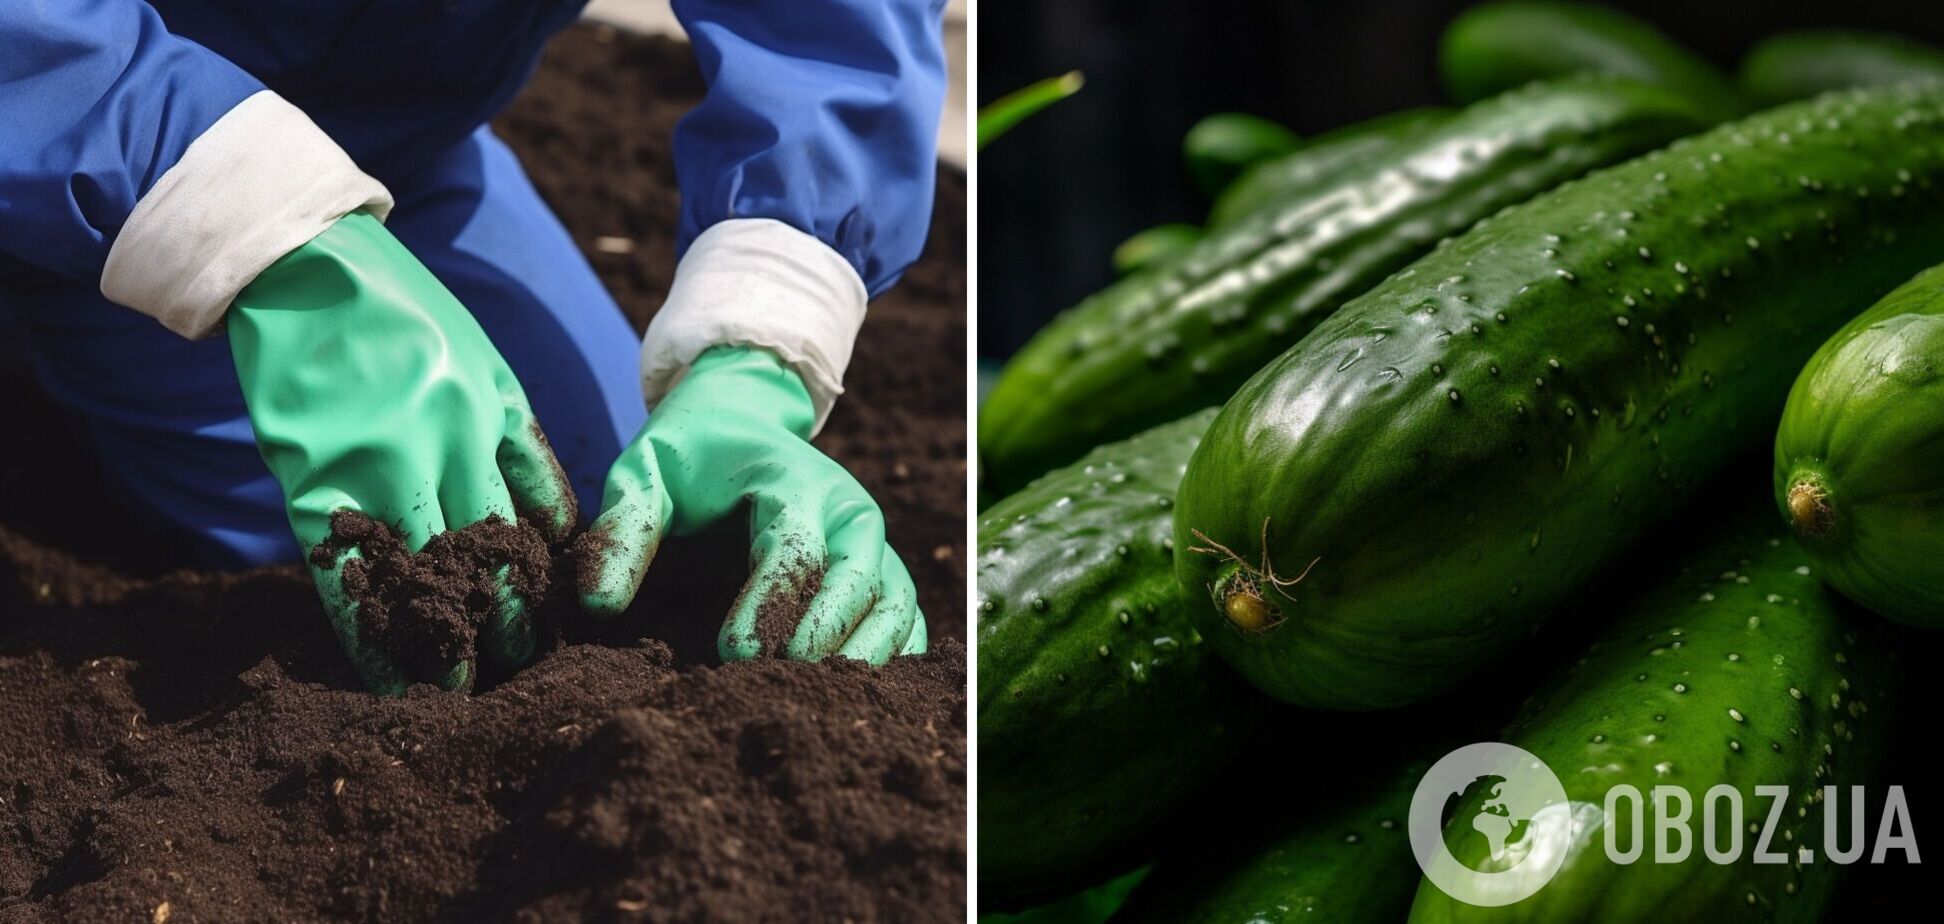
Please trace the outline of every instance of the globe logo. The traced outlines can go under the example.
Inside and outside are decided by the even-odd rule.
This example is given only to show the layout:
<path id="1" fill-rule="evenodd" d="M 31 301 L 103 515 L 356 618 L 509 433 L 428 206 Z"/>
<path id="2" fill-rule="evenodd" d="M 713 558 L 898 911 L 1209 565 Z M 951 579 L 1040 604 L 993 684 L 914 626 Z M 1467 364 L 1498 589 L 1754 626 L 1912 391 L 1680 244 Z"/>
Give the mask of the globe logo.
<path id="1" fill-rule="evenodd" d="M 1515 903 L 1539 891 L 1553 876 L 1565 860 L 1574 835 L 1574 813 L 1558 778 L 1542 761 L 1519 747 L 1496 742 L 1483 742 L 1459 748 L 1436 762 L 1420 781 L 1412 799 L 1408 829 L 1416 861 L 1432 883 L 1454 899 L 1477 906 L 1497 906 Z"/>

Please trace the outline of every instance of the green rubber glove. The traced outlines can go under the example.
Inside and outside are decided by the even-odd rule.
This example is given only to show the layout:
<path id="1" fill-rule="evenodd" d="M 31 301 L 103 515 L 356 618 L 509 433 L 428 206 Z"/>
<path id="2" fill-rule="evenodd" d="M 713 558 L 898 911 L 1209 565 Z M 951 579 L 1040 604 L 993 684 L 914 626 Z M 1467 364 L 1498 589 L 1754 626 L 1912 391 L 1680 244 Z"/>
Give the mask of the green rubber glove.
<path id="1" fill-rule="evenodd" d="M 497 515 L 510 520 L 521 513 L 553 540 L 563 538 L 577 518 L 572 491 L 537 425 L 520 385 L 468 310 L 373 217 L 354 212 L 269 267 L 238 295 L 226 317 L 234 361 L 262 456 L 284 490 L 290 523 L 306 556 L 330 535 L 330 515 L 348 507 L 396 528 L 414 553 L 434 535 Z M 340 552 L 330 567 L 311 566 L 320 596 L 341 641 L 369 689 L 395 695 L 409 682 L 430 681 L 450 689 L 469 689 L 475 669 L 471 663 L 442 664 L 428 676 L 409 676 L 399 663 L 361 637 L 355 602 L 348 599 L 341 585 L 342 562 L 360 553 L 354 548 Z M 519 597 L 503 584 L 499 608 L 480 631 L 479 650 L 507 664 L 522 663 L 534 652 L 534 631 Z"/>
<path id="2" fill-rule="evenodd" d="M 751 574 L 719 635 L 719 653 L 726 662 L 763 654 L 761 613 L 795 612 L 807 587 L 819 588 L 778 654 L 795 660 L 817 660 L 834 653 L 879 665 L 898 653 L 922 653 L 928 639 L 909 572 L 886 542 L 883 516 L 874 501 L 847 471 L 807 442 L 814 418 L 812 399 L 799 376 L 770 351 L 744 347 L 715 347 L 703 353 L 652 414 L 640 434 L 609 470 L 601 512 L 586 547 L 591 558 L 580 567 L 582 604 L 595 615 L 615 616 L 630 603 L 665 533 L 687 534 L 729 517 L 747 504 L 751 527 Z"/>

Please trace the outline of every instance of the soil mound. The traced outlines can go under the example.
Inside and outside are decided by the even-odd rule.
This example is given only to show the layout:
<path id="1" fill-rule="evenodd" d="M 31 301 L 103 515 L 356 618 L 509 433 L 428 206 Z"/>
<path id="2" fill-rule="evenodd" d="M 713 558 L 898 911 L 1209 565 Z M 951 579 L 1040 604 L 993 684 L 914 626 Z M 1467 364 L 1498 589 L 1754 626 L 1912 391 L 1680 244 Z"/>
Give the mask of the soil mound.
<path id="1" fill-rule="evenodd" d="M 920 589 L 934 650 L 875 670 L 845 661 L 716 663 L 715 636 L 745 576 L 747 540 L 740 529 L 666 542 L 632 611 L 603 624 L 572 620 L 541 633 L 547 654 L 512 676 L 481 676 L 478 695 L 445 694 L 425 685 L 389 700 L 361 692 L 300 564 L 233 574 L 183 569 L 171 544 L 132 530 L 84 436 L 17 369 L 0 364 L 0 402 L 12 434 L 0 457 L 0 920 L 256 921 L 261 920 L 964 920 L 965 844 L 964 492 L 964 178 L 945 171 L 926 257 L 869 313 L 839 406 L 818 443 L 872 491 Z M 676 202 L 667 133 L 702 92 L 686 45 L 579 27 L 556 42 L 527 92 L 498 123 L 639 330 L 658 306 L 671 274 Z"/>

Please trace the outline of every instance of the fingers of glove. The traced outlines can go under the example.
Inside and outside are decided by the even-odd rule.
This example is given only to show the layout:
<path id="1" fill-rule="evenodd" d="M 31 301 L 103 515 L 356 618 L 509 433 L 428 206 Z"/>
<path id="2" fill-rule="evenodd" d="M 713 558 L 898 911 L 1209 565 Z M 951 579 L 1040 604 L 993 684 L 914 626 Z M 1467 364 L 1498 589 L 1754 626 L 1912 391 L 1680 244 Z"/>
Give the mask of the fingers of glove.
<path id="1" fill-rule="evenodd" d="M 511 565 L 502 565 L 496 574 L 495 611 L 482 628 L 479 648 L 500 665 L 510 667 L 522 666 L 531 658 L 536 647 L 536 633 L 527 600 L 511 586 Z"/>
<path id="2" fill-rule="evenodd" d="M 898 656 L 923 655 L 928 649 L 928 632 L 927 623 L 920 610 L 913 624 L 911 633 L 902 649 L 898 652 Z"/>
<path id="3" fill-rule="evenodd" d="M 291 522 L 300 542 L 307 547 L 326 541 L 332 534 L 331 520 L 344 511 L 358 512 L 388 527 L 402 539 L 408 552 L 417 554 L 432 537 L 447 530 L 447 513 L 442 507 L 435 478 L 421 475 L 389 454 L 375 453 L 352 456 L 335 470 L 318 478 L 326 483 L 311 487 L 290 499 Z M 381 484 L 350 484 L 350 479 L 336 478 L 348 467 L 368 472 L 403 473 Z"/>
<path id="4" fill-rule="evenodd" d="M 915 588 L 904 565 L 893 550 L 886 546 L 883 550 L 881 570 L 883 579 L 877 604 L 839 649 L 837 654 L 877 665 L 885 663 L 893 653 L 902 649 L 908 641 L 915 625 L 922 622 L 922 615 L 918 609 Z"/>
<path id="5" fill-rule="evenodd" d="M 884 525 L 880 511 L 866 497 L 849 504 L 834 517 L 828 537 L 828 562 L 821 586 L 782 655 L 788 659 L 812 661 L 819 660 L 835 651 L 876 604 L 881 582 L 880 568 L 884 545 Z"/>
<path id="6" fill-rule="evenodd" d="M 342 578 L 344 563 L 361 555 L 355 547 L 338 553 L 329 567 L 310 566 L 319 597 L 326 614 L 345 652 L 367 689 L 381 695 L 394 696 L 404 692 L 407 682 L 403 669 L 364 636 L 359 620 L 358 603 L 344 590 Z"/>
<path id="7" fill-rule="evenodd" d="M 806 591 L 822 572 L 827 558 L 823 535 L 798 504 L 773 497 L 758 497 L 752 518 L 751 573 L 720 633 L 718 649 L 724 661 L 744 660 L 766 653 L 779 653 L 794 632 L 800 615 L 807 608 Z"/>
<path id="8" fill-rule="evenodd" d="M 603 509 L 588 532 L 576 544 L 576 579 L 583 609 L 596 616 L 611 617 L 626 609 L 635 596 L 669 526 L 673 509 L 652 444 L 638 438 L 611 467 L 604 492 Z"/>
<path id="9" fill-rule="evenodd" d="M 523 394 L 516 389 L 506 396 L 506 429 L 497 453 L 497 463 L 517 513 L 542 531 L 550 543 L 565 540 L 578 520 L 577 502 L 569 481 L 538 424 Z"/>
<path id="10" fill-rule="evenodd" d="M 438 489 L 436 502 L 447 529 L 455 530 L 467 527 L 496 516 L 510 523 L 516 519 L 514 504 L 496 458 L 477 452 L 454 452 L 446 458 Z"/>

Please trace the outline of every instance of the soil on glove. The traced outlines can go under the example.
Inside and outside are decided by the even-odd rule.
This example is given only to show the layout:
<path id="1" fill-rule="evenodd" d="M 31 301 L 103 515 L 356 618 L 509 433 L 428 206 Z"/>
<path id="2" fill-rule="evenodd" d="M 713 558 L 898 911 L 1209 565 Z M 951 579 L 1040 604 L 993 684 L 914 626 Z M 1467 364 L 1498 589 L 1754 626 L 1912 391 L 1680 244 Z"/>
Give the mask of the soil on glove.
<path id="1" fill-rule="evenodd" d="M 786 589 L 767 598 L 758 606 L 755 622 L 755 631 L 762 657 L 779 657 L 795 634 L 816 595 L 822 587 L 822 575 L 814 571 L 791 576 Z"/>
<path id="2" fill-rule="evenodd" d="M 409 552 L 404 539 L 385 524 L 356 511 L 342 510 L 331 516 L 331 535 L 308 556 L 314 569 L 340 569 L 343 591 L 358 604 L 357 618 L 365 638 L 393 658 L 409 677 L 442 676 L 451 665 L 476 661 L 478 634 L 500 605 L 504 587 L 532 606 L 548 599 L 554 560 L 541 531 L 523 522 L 511 522 L 496 516 L 458 530 L 450 530 L 433 536 L 417 554 Z M 355 548 L 359 554 L 338 563 L 339 554 Z M 534 611 L 525 609 L 526 619 L 533 619 Z"/>
<path id="3" fill-rule="evenodd" d="M 542 633 L 548 654 L 511 676 L 480 676 L 480 693 L 457 696 L 419 685 L 395 700 L 362 693 L 299 564 L 234 573 L 182 569 L 180 544 L 136 530 L 80 431 L 14 368 L 0 368 L 0 405 L 11 424 L 0 458 L 0 920 L 242 921 L 247 920 L 962 920 L 965 912 L 964 392 L 963 177 L 943 170 L 931 243 L 898 289 L 872 305 L 839 404 L 818 444 L 855 474 L 885 510 L 889 538 L 912 570 L 928 620 L 933 652 L 876 669 L 839 659 L 816 665 L 770 660 L 719 665 L 714 640 L 747 572 L 748 541 L 739 528 L 665 542 L 634 609 L 606 624 L 570 618 Z M 668 132 L 702 91 L 686 46 L 581 27 L 558 39 L 526 94 L 497 122 L 639 329 L 658 306 L 670 276 L 676 210 Z M 546 614 L 571 586 L 555 555 Z"/>

